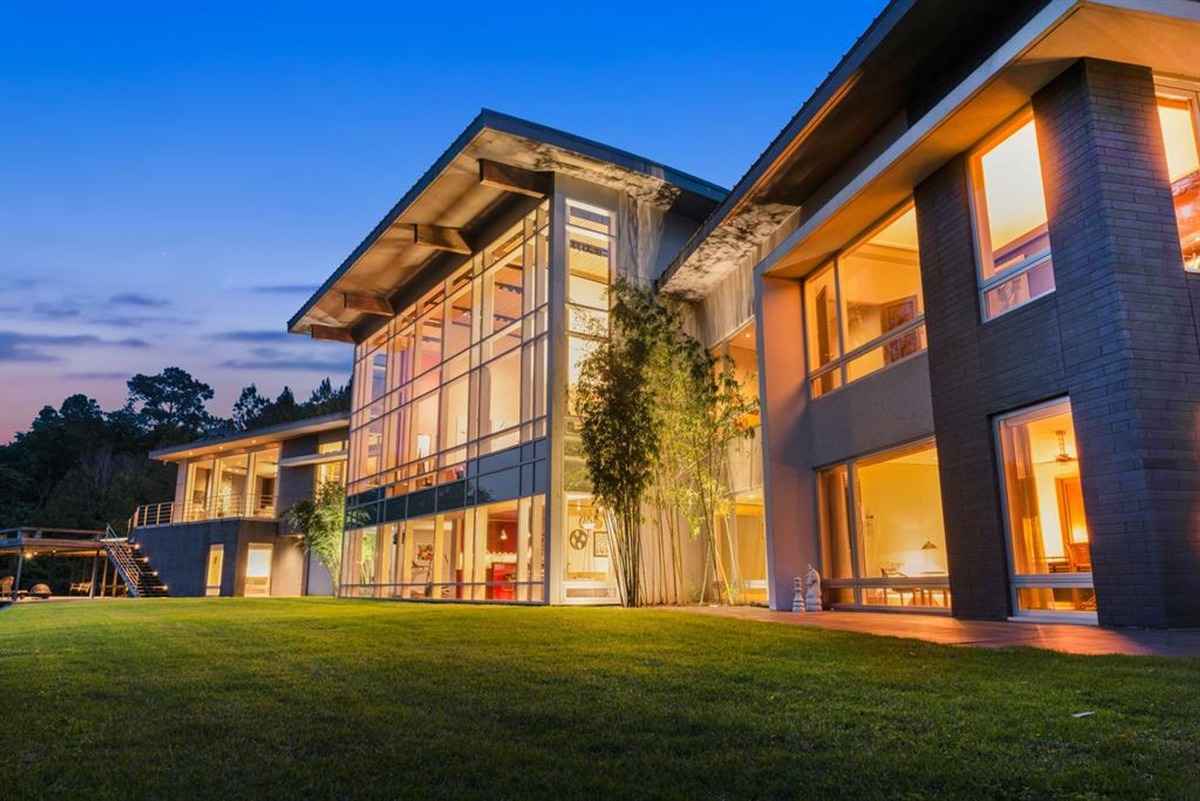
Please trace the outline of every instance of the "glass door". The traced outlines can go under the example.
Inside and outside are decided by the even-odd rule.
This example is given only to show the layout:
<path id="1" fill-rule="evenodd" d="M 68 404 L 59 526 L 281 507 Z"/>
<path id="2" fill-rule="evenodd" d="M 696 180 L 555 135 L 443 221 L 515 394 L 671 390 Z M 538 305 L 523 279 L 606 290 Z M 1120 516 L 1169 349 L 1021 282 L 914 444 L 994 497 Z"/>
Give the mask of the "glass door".
<path id="1" fill-rule="evenodd" d="M 1096 621 L 1096 605 L 1090 551 L 1090 534 L 1084 505 L 1077 449 L 1070 400 L 1066 398 L 1005 415 L 997 423 L 1008 540 L 1013 606 L 1018 615 Z"/>
<path id="2" fill-rule="evenodd" d="M 251 543 L 248 548 L 245 570 L 244 596 L 249 597 L 266 597 L 270 596 L 271 572 L 273 553 L 273 545 L 268 543 Z"/>

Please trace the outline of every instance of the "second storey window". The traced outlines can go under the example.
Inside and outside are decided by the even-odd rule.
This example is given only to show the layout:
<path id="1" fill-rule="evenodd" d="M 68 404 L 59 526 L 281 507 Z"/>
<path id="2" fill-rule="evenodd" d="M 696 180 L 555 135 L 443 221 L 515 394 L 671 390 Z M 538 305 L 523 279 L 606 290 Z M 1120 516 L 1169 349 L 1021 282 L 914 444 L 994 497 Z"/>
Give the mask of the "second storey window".
<path id="1" fill-rule="evenodd" d="M 868 233 L 861 240 L 807 280 L 804 287 L 806 333 L 811 394 L 815 398 L 925 349 L 924 314 L 915 214 L 911 204 Z"/>
<path id="2" fill-rule="evenodd" d="M 1184 265 L 1189 272 L 1200 272 L 1200 157 L 1197 144 L 1197 92 L 1169 87 L 1160 87 L 1161 94 L 1158 99 L 1158 112 L 1163 135 L 1168 172 L 1181 242 Z"/>
<path id="3" fill-rule="evenodd" d="M 986 140 L 971 160 L 973 206 L 977 233 L 981 303 L 984 320 L 991 319 L 1052 291 L 1055 287 L 1044 191 L 1035 125 L 1028 113 L 1007 124 Z"/>

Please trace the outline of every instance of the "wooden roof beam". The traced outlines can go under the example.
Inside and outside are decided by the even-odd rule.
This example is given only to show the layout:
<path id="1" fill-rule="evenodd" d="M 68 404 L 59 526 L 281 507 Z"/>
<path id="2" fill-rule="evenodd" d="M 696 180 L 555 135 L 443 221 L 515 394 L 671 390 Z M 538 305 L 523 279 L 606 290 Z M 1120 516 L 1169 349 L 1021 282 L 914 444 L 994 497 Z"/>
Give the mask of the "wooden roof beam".
<path id="1" fill-rule="evenodd" d="M 546 197 L 551 194 L 553 183 L 553 172 L 534 171 L 486 159 L 479 159 L 479 180 L 482 185 L 505 191 L 538 198 Z"/>
<path id="2" fill-rule="evenodd" d="M 463 255 L 470 255 L 474 252 L 463 237 L 460 229 L 427 224 L 413 224 L 411 227 L 414 244 Z"/>
<path id="3" fill-rule="evenodd" d="M 310 327 L 310 335 L 312 339 L 343 342 L 351 344 L 355 344 L 355 340 L 352 333 L 349 329 L 331 326 L 313 324 Z"/>
<path id="4" fill-rule="evenodd" d="M 390 317 L 395 313 L 390 302 L 386 298 L 367 294 L 345 292 L 343 296 L 345 309 L 371 315 Z"/>

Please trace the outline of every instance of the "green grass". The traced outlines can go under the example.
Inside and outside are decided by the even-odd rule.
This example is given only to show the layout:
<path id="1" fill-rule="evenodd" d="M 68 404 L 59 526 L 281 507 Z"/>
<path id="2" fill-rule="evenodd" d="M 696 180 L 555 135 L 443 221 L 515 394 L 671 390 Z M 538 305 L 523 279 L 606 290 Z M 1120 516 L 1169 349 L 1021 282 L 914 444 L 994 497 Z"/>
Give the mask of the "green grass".
<path id="1" fill-rule="evenodd" d="M 551 799 L 860 798 L 1176 799 L 1200 796 L 1200 660 L 1069 656 L 1035 650 L 987 651 L 662 611 L 456 607 L 320 600 L 176 600 L 27 605 L 0 612 L 1 797 L 22 799 L 343 798 Z"/>

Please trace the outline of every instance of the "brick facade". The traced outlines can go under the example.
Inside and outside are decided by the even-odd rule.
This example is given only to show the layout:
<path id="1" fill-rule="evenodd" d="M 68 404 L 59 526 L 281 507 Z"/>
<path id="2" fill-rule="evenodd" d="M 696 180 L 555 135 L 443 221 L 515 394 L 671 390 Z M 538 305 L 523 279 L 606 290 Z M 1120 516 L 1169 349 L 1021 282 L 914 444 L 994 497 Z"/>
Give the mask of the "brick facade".
<path id="1" fill-rule="evenodd" d="M 1200 446 L 1197 433 L 1200 408 L 1200 345 L 1192 297 L 1199 297 L 1183 269 L 1149 69 L 1082 59 L 1041 90 L 1033 99 L 1043 170 L 1057 291 L 987 323 L 981 323 L 966 156 L 959 157 L 925 180 L 915 191 L 928 329 L 931 390 L 939 448 L 948 552 L 956 615 L 992 619 L 1010 614 L 1004 529 L 992 425 L 995 415 L 1063 395 L 1071 396 L 1091 538 L 1093 567 L 1102 625 L 1200 625 Z"/>

